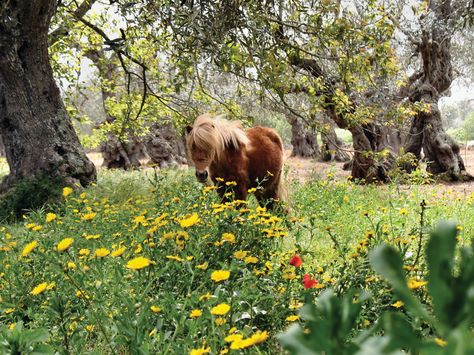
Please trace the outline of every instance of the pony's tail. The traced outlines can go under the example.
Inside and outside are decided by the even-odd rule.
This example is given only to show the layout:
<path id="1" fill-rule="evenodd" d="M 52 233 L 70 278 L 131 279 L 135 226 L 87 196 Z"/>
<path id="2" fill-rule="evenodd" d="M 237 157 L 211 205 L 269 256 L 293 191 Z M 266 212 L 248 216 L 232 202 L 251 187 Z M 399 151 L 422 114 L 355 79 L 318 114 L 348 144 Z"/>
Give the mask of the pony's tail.
<path id="1" fill-rule="evenodd" d="M 288 201 L 288 191 L 285 185 L 283 177 L 281 172 L 280 175 L 276 191 L 277 198 L 279 201 L 286 202 Z"/>

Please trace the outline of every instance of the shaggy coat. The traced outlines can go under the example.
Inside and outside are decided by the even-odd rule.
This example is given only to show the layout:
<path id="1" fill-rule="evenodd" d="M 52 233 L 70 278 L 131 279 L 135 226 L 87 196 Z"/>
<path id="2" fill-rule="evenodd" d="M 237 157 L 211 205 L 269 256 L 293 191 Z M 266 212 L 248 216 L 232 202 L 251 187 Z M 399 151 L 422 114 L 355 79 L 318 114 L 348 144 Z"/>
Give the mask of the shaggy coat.
<path id="1" fill-rule="evenodd" d="M 244 130 L 240 122 L 236 121 L 228 121 L 218 117 L 213 119 L 210 115 L 206 114 L 197 118 L 193 125 L 187 127 L 186 144 L 188 153 L 196 169 L 196 175 L 199 181 L 203 182 L 209 177 L 218 188 L 217 190 L 224 202 L 228 200 L 224 194 L 231 189 L 235 195 L 235 199 L 246 200 L 249 189 L 261 187 L 254 193 L 260 204 L 268 203 L 271 208 L 274 200 L 282 200 L 281 177 L 284 151 L 281 137 L 272 129 L 258 126 Z M 236 181 L 236 186 L 224 184 L 231 181 Z"/>

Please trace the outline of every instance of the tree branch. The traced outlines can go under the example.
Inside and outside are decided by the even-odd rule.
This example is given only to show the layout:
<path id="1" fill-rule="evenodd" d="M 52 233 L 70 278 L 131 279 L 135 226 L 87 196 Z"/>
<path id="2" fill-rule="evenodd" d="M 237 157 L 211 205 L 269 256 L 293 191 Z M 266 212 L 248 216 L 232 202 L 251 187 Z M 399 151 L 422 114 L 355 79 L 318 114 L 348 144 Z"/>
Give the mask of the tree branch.
<path id="1" fill-rule="evenodd" d="M 61 39 L 69 34 L 69 29 L 66 25 L 64 20 L 58 27 L 49 34 L 49 46 L 53 45 Z M 84 0 L 77 8 L 76 10 L 72 12 L 73 17 L 77 19 L 79 18 L 83 18 L 97 0 Z"/>

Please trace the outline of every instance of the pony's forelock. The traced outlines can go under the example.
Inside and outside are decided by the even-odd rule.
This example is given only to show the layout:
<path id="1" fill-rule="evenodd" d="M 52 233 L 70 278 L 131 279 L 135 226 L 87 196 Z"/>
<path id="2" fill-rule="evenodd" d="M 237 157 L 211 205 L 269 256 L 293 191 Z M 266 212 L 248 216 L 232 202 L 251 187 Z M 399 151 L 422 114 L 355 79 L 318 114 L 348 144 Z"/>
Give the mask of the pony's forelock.
<path id="1" fill-rule="evenodd" d="M 214 118 L 209 114 L 203 114 L 197 118 L 193 125 L 193 127 L 186 140 L 189 151 L 196 149 L 202 150 L 207 152 L 214 153 L 218 160 L 226 146 L 239 149 L 241 145 L 245 146 L 249 144 L 249 140 L 244 131 L 242 125 L 239 121 L 230 121 L 225 119 L 223 115 L 217 116 Z"/>

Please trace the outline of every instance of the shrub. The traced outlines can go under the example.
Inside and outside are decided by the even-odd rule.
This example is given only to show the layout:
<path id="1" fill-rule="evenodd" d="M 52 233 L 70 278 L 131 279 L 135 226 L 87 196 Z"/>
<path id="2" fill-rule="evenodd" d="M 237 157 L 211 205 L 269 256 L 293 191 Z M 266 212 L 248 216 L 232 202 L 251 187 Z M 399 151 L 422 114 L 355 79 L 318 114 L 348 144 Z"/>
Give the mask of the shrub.
<path id="1" fill-rule="evenodd" d="M 460 249 L 460 260 L 455 262 L 457 231 L 455 224 L 442 223 L 431 235 L 426 248 L 427 281 L 406 279 L 402 258 L 397 250 L 385 244 L 380 245 L 371 252 L 370 258 L 372 267 L 389 283 L 393 290 L 397 305 L 404 308 L 405 312 L 384 312 L 373 327 L 364 331 L 357 330 L 357 322 L 364 304 L 368 298 L 363 292 L 358 295 L 353 290 L 338 298 L 331 290 L 324 291 L 315 303 L 309 303 L 302 308 L 300 315 L 305 320 L 304 327 L 306 331 L 299 325 L 294 325 L 285 333 L 280 336 L 280 342 L 291 354 L 362 354 L 366 353 L 389 354 L 405 351 L 424 354 L 466 354 L 474 352 L 474 340 L 471 335 L 474 317 L 474 304 L 473 300 L 474 288 L 474 245 Z M 429 304 L 420 303 L 420 294 L 415 291 L 426 285 Z"/>
<path id="2" fill-rule="evenodd" d="M 34 177 L 21 179 L 16 185 L 5 194 L 0 196 L 0 222 L 11 221 L 22 216 L 26 211 L 40 208 L 44 205 L 58 200 L 63 182 L 61 178 L 54 178 L 44 175 L 40 175 Z"/>

